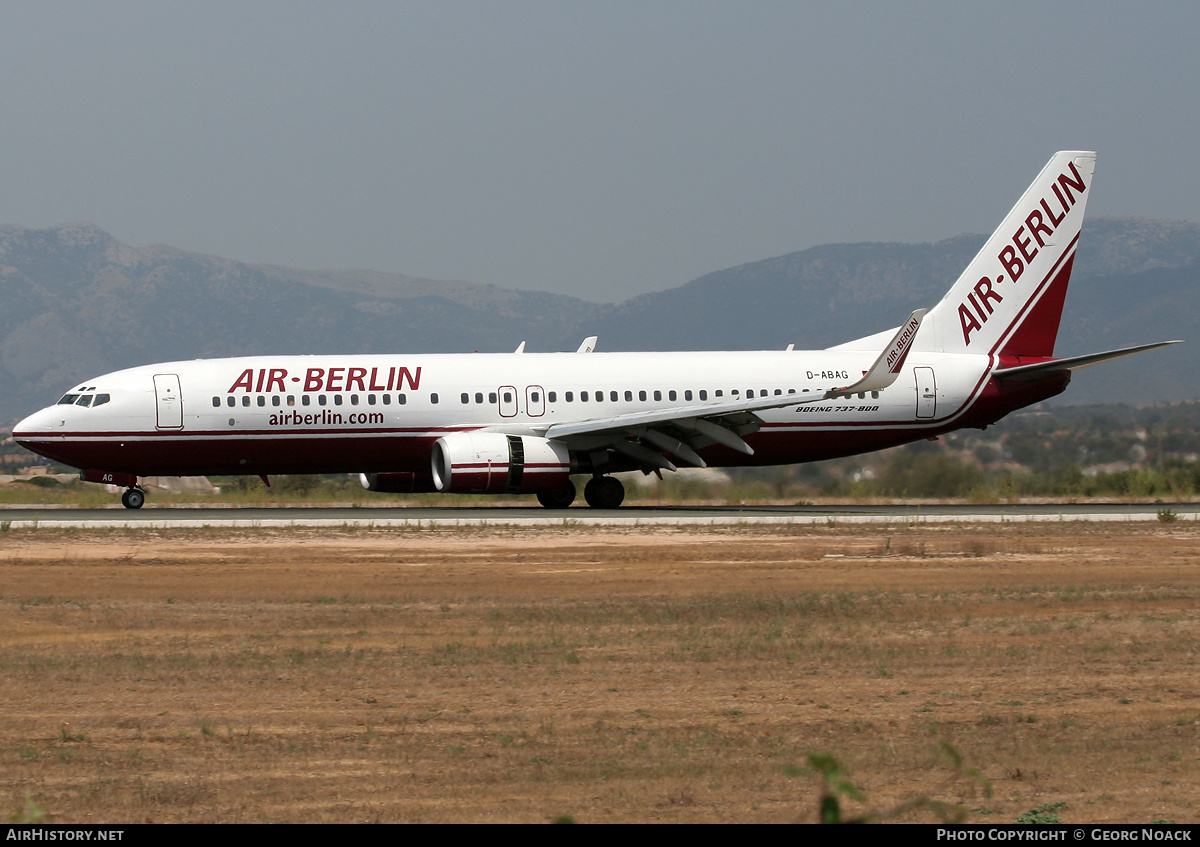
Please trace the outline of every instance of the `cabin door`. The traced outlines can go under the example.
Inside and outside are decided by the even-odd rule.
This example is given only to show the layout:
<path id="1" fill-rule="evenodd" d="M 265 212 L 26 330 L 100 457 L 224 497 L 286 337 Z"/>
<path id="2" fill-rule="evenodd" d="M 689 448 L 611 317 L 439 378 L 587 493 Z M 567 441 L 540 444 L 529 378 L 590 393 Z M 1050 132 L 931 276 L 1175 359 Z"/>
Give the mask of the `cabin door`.
<path id="1" fill-rule="evenodd" d="M 914 367 L 916 386 L 916 418 L 934 418 L 936 411 L 936 385 L 933 367 Z"/>
<path id="2" fill-rule="evenodd" d="M 155 389 L 157 408 L 156 425 L 158 429 L 181 429 L 183 425 L 183 417 L 180 384 L 178 376 L 174 374 L 158 374 L 153 377 Z"/>

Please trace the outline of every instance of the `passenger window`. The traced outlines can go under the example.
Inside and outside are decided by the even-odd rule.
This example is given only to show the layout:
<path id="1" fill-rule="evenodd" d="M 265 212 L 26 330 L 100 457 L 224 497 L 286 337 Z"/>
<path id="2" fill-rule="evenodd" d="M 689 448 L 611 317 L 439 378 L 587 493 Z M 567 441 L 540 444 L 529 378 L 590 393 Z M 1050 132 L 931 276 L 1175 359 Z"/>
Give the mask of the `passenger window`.
<path id="1" fill-rule="evenodd" d="M 618 402 L 618 391 L 610 391 L 610 402 Z"/>
<path id="2" fill-rule="evenodd" d="M 430 396 L 430 400 L 431 404 L 439 404 L 439 395 L 436 393 L 432 393 Z"/>
<path id="3" fill-rule="evenodd" d="M 460 395 L 461 403 L 464 404 L 469 404 L 469 396 L 467 393 L 463 393 Z"/>
<path id="4" fill-rule="evenodd" d="M 632 391 L 626 390 L 624 393 L 624 397 L 626 402 L 631 402 L 633 398 Z"/>
<path id="5" fill-rule="evenodd" d="M 567 391 L 569 392 L 565 392 L 565 399 L 567 403 L 573 402 L 573 392 Z"/>
<path id="6" fill-rule="evenodd" d="M 234 407 L 236 403 L 236 399 L 231 395 L 227 397 L 227 406 Z"/>
<path id="7" fill-rule="evenodd" d="M 475 403 L 479 404 L 483 404 L 483 396 L 482 392 L 477 392 L 475 395 Z"/>
<path id="8" fill-rule="evenodd" d="M 259 395 L 257 398 L 257 406 L 261 407 L 265 406 L 266 402 L 265 396 Z"/>
<path id="9" fill-rule="evenodd" d="M 674 390 L 669 390 L 668 395 L 668 399 L 671 401 L 677 401 L 677 392 Z"/>
<path id="10" fill-rule="evenodd" d="M 699 390 L 699 399 L 703 401 L 708 399 L 706 390 Z"/>
<path id="11" fill-rule="evenodd" d="M 871 393 L 872 399 L 878 399 L 880 395 L 879 391 L 872 391 Z"/>
<path id="12" fill-rule="evenodd" d="M 662 401 L 662 394 L 661 390 L 655 390 L 653 393 L 653 397 L 655 401 Z"/>
<path id="13" fill-rule="evenodd" d="M 783 394 L 781 389 L 775 389 L 774 391 L 774 395 L 778 396 Z"/>
<path id="14" fill-rule="evenodd" d="M 723 391 L 721 390 L 715 390 L 714 395 L 717 399 L 723 397 Z"/>
<path id="15" fill-rule="evenodd" d="M 539 392 L 531 392 L 530 399 L 532 403 L 538 403 L 540 394 Z"/>
<path id="16" fill-rule="evenodd" d="M 214 408 L 220 408 L 220 399 L 217 395 L 212 398 L 212 403 Z"/>
<path id="17" fill-rule="evenodd" d="M 272 405 L 277 407 L 281 405 L 281 399 L 279 395 L 273 395 L 271 399 Z"/>
<path id="18" fill-rule="evenodd" d="M 383 405 L 390 405 L 391 401 L 391 396 L 387 394 L 383 394 L 385 395 L 381 395 L 381 398 Z"/>
<path id="19" fill-rule="evenodd" d="M 549 391 L 547 397 L 548 401 L 551 403 L 557 402 L 557 396 L 555 391 Z"/>
<path id="20" fill-rule="evenodd" d="M 242 396 L 242 407 L 250 407 L 250 396 Z"/>
<path id="21" fill-rule="evenodd" d="M 376 396 L 373 394 L 368 394 L 367 399 L 368 405 L 375 405 L 377 401 L 376 400 Z"/>
<path id="22" fill-rule="evenodd" d="M 343 398 L 341 394 L 333 394 L 333 402 L 335 406 L 339 406 L 343 404 Z"/>
<path id="23" fill-rule="evenodd" d="M 303 406 L 307 406 L 311 405 L 311 396 L 306 394 L 301 396 L 301 401 Z"/>
<path id="24" fill-rule="evenodd" d="M 325 395 L 318 395 L 318 406 L 325 406 L 327 403 L 327 399 Z"/>
<path id="25" fill-rule="evenodd" d="M 359 405 L 359 397 L 356 393 L 350 396 L 350 405 Z"/>
<path id="26" fill-rule="evenodd" d="M 684 394 L 684 398 L 686 401 L 690 401 L 693 399 L 692 390 L 685 390 Z"/>
<path id="27" fill-rule="evenodd" d="M 587 402 L 589 398 L 589 392 L 583 390 L 580 394 L 580 402 Z"/>
<path id="28" fill-rule="evenodd" d="M 490 404 L 495 405 L 497 402 L 497 392 L 490 392 L 488 396 Z"/>
<path id="29" fill-rule="evenodd" d="M 504 392 L 503 397 L 503 402 L 507 404 L 513 402 L 513 396 L 511 392 Z"/>
<path id="30" fill-rule="evenodd" d="M 647 401 L 647 392 L 643 390 L 639 392 L 639 401 Z"/>
<path id="31" fill-rule="evenodd" d="M 397 401 L 399 405 L 405 405 L 407 401 L 406 394 L 402 393 L 397 395 Z"/>

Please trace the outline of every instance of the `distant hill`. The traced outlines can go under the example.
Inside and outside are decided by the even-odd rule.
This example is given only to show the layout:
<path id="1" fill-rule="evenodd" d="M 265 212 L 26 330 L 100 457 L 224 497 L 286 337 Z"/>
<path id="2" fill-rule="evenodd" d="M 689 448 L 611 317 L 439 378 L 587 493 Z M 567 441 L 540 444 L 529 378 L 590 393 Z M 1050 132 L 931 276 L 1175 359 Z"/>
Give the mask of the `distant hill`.
<path id="1" fill-rule="evenodd" d="M 129 248 L 92 224 L 68 224 L 40 230 L 0 225 L 0 421 L 12 423 L 87 377 L 124 367 L 165 360 L 275 353 L 503 351 L 527 339 L 530 350 L 574 349 L 585 335 L 600 334 L 600 350 L 741 349 L 827 346 L 894 326 L 912 309 L 936 303 L 983 242 L 983 236 L 962 236 L 931 244 L 830 244 L 709 274 L 683 286 L 608 306 L 556 295 L 366 271 L 311 271 L 251 265 L 162 246 Z M 1200 303 L 1200 224 L 1133 218 L 1094 218 L 1086 222 L 1057 352 L 1069 354 L 1169 338 L 1200 339 L 1193 328 Z M 1066 397 L 1072 402 L 1146 402 L 1200 397 L 1200 376 L 1190 366 L 1188 344 L 1081 372 Z"/>

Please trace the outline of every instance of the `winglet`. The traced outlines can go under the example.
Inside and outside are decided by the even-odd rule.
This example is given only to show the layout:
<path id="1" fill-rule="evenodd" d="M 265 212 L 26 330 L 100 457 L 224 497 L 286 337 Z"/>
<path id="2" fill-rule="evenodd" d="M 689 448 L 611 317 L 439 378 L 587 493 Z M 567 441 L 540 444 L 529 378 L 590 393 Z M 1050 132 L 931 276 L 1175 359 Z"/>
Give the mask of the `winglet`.
<path id="1" fill-rule="evenodd" d="M 579 353 L 589 353 L 594 351 L 599 337 L 594 335 L 585 338 L 576 352 Z"/>
<path id="2" fill-rule="evenodd" d="M 823 399 L 829 399 L 837 396 L 868 391 L 878 391 L 891 385 L 899 375 L 926 313 L 928 309 L 918 309 L 912 313 L 900 327 L 893 338 L 880 354 L 872 366 L 857 383 L 847 387 L 831 389 L 826 392 Z"/>

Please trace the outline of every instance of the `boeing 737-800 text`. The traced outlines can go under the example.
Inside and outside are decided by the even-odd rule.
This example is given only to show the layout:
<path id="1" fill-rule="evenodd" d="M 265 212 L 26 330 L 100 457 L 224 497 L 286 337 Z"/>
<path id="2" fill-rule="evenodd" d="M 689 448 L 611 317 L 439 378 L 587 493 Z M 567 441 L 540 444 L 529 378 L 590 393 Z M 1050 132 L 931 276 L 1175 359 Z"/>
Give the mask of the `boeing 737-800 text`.
<path id="1" fill-rule="evenodd" d="M 263 357 L 176 362 L 133 368 L 90 379 L 16 425 L 14 440 L 44 457 L 82 469 L 82 479 L 124 486 L 123 504 L 133 509 L 145 502 L 138 477 L 205 474 L 361 473 L 364 486 L 375 491 L 535 494 L 545 507 L 567 507 L 576 498 L 572 475 L 588 475 L 585 498 L 592 507 L 616 508 L 625 494 L 614 472 L 675 470 L 677 466 L 741 466 L 807 462 L 876 450 L 967 427 L 986 427 L 1010 412 L 1063 392 L 1074 369 L 1172 343 L 1165 342 L 1071 358 L 1054 358 L 1053 350 L 1097 157 L 1091 152 L 1057 152 L 942 300 L 931 309 L 915 311 L 900 327 L 820 351 L 591 353 L 595 338 L 587 339 L 576 353 L 501 354 Z"/>

